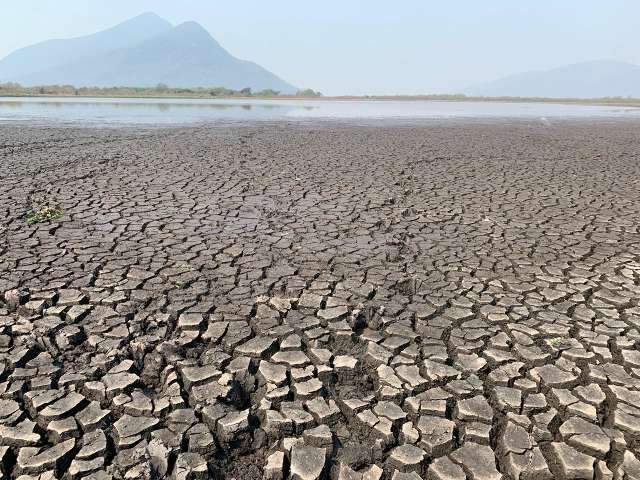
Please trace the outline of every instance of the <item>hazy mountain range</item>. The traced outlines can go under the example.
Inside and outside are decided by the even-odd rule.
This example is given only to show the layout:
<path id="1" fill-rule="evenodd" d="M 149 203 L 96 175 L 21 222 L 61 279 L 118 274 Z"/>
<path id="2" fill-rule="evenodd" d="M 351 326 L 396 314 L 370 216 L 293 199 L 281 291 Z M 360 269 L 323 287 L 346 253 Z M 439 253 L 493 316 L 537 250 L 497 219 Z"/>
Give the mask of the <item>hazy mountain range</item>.
<path id="1" fill-rule="evenodd" d="M 567 97 L 590 98 L 617 96 L 625 97 L 629 96 L 640 97 L 640 66 L 612 60 L 602 60 L 579 63 L 544 71 L 532 71 L 509 76 L 493 81 L 473 86 L 462 92 L 469 95 L 488 96 L 553 97 L 558 98 Z"/>
<path id="2" fill-rule="evenodd" d="M 94 34 L 76 38 L 46 41 L 17 50 L 0 61 L 0 82 L 14 81 L 26 86 L 61 84 L 104 87 L 114 86 L 147 87 L 163 83 L 173 87 L 223 87 L 238 90 L 248 87 L 254 90 L 272 89 L 285 93 L 294 93 L 298 89 L 257 64 L 236 58 L 229 53 L 197 22 L 187 22 L 176 26 L 152 13 L 145 13 L 111 28 Z"/>
<path id="3" fill-rule="evenodd" d="M 295 93 L 298 89 L 255 63 L 238 59 L 225 50 L 202 26 L 195 22 L 187 22 L 176 26 L 152 13 L 145 13 L 111 28 L 94 34 L 76 38 L 46 41 L 17 50 L 0 61 L 0 82 L 14 81 L 26 86 L 59 84 L 63 85 L 107 87 L 113 86 L 148 87 L 163 83 L 173 87 L 223 87 L 238 90 L 249 87 L 255 91 L 271 89 L 285 93 Z M 461 92 L 468 95 L 483 96 L 563 97 L 590 98 L 612 96 L 627 96 L 640 97 L 640 66 L 612 60 L 602 60 L 575 64 L 549 70 L 520 73 L 469 87 Z"/>

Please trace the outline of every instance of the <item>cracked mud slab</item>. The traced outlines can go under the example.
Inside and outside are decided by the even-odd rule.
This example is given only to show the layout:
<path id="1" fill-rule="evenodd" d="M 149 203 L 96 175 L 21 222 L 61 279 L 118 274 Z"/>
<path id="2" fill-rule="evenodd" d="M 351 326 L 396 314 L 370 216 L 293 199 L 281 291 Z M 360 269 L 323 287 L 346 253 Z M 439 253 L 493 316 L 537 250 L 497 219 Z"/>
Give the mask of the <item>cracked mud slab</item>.
<path id="1" fill-rule="evenodd" d="M 308 480 L 327 478 L 345 480 L 640 479 L 640 151 L 638 122 L 545 126 L 525 124 L 371 127 L 269 124 L 151 130 L 0 129 L 0 470 L 4 478 L 135 479 L 139 478 Z M 55 196 L 66 212 L 60 221 L 28 225 L 24 218 L 35 195 Z"/>

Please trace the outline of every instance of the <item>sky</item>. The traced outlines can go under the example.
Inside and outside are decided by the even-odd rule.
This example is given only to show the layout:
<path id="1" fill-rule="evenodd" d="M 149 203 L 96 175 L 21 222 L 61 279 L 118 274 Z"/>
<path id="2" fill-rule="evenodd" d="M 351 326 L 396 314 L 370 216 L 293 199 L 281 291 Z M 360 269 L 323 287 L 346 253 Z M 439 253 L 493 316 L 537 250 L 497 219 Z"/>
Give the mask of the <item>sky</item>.
<path id="1" fill-rule="evenodd" d="M 258 63 L 296 86 L 313 88 L 329 95 L 408 94 L 455 92 L 476 84 L 518 72 L 552 68 L 583 61 L 612 59 L 640 64 L 640 0 L 417 0 L 325 0 L 318 2 L 283 0 L 108 0 L 21 0 L 17 2 L 4 2 L 0 15 L 0 59 L 18 48 L 49 39 L 75 37 L 102 30 L 144 12 L 151 11 L 175 24 L 191 20 L 199 21 L 232 55 Z"/>

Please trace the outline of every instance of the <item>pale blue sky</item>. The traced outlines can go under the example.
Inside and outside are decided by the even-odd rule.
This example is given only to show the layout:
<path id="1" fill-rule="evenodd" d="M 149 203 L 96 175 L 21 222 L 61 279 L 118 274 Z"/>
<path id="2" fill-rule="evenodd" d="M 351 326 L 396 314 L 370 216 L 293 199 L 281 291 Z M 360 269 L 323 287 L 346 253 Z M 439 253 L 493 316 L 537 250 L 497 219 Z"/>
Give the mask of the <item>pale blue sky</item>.
<path id="1" fill-rule="evenodd" d="M 422 93 L 453 91 L 483 81 L 526 70 L 550 68 L 587 60 L 614 59 L 640 64 L 640 0 L 409 0 L 323 0 L 319 2 L 284 0 L 107 0 L 21 0 L 17 2 L 3 2 L 0 19 L 0 58 L 18 48 L 43 40 L 83 35 L 107 28 L 145 11 L 152 11 L 175 24 L 189 20 L 199 21 L 234 56 L 255 61 L 297 86 L 317 88 L 327 94 Z"/>

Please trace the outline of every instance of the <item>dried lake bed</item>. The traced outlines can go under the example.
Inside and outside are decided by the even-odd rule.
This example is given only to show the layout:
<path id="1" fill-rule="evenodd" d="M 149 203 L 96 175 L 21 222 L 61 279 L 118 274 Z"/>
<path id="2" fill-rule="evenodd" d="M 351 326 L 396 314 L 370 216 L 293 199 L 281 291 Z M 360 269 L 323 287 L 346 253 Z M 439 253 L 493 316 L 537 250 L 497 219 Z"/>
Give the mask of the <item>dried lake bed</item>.
<path id="1" fill-rule="evenodd" d="M 111 128 L 62 128 L 55 121 L 42 128 L 15 122 L 0 126 L 0 468 L 6 478 L 137 478 L 314 479 L 328 477 L 342 480 L 639 478 L 640 396 L 640 196 L 640 122 L 608 118 L 558 122 L 538 113 L 515 122 L 384 125 L 266 121 L 239 125 Z M 39 196 L 57 202 L 63 210 L 59 219 L 29 225 L 26 214 Z"/>

